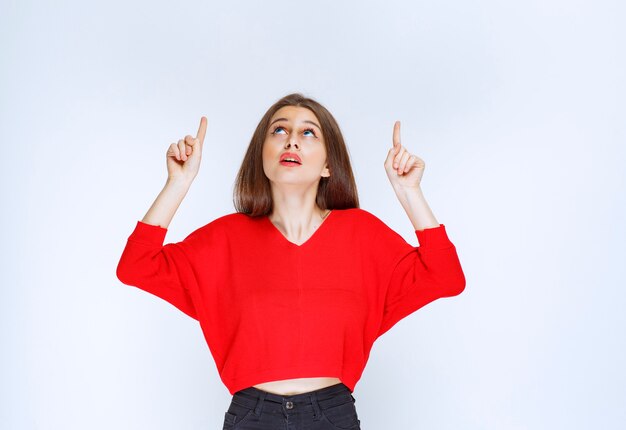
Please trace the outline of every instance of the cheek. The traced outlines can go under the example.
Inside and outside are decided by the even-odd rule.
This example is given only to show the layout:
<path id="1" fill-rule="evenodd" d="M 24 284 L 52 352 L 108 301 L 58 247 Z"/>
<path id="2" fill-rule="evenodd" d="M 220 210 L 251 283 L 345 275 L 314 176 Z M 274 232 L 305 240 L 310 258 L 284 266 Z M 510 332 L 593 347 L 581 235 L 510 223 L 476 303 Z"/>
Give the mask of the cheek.
<path id="1" fill-rule="evenodd" d="M 272 154 L 271 145 L 270 145 L 266 143 L 266 144 L 263 145 L 262 150 L 262 155 L 264 162 L 271 157 Z"/>
<path id="2" fill-rule="evenodd" d="M 325 163 L 327 156 L 327 152 L 326 154 L 325 148 L 322 147 L 322 148 L 315 151 L 315 155 L 314 156 L 316 160 L 318 163 L 323 164 Z"/>
<path id="3" fill-rule="evenodd" d="M 264 171 L 267 171 L 268 168 L 270 168 L 274 160 L 278 157 L 277 152 L 271 144 L 265 144 L 262 149 L 262 162 Z"/>
<path id="4" fill-rule="evenodd" d="M 265 154 L 270 154 L 277 153 L 275 152 L 281 150 L 282 146 L 280 139 L 278 139 L 274 137 L 275 138 L 268 138 L 264 143 L 262 147 L 262 152 Z"/>

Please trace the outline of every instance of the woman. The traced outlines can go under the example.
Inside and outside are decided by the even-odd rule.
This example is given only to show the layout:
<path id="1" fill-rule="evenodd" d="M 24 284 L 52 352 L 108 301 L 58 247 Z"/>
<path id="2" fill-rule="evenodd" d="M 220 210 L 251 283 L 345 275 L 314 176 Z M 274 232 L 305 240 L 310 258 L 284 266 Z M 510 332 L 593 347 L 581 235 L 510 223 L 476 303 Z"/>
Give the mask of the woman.
<path id="1" fill-rule="evenodd" d="M 444 225 L 437 222 L 420 189 L 425 163 L 400 145 L 400 122 L 394 124 L 393 143 L 383 164 L 392 187 L 414 227 L 420 246 L 415 248 L 375 216 L 359 207 L 357 189 L 342 134 L 333 116 L 319 103 L 300 94 L 289 94 L 270 107 L 257 126 L 236 179 L 234 194 L 235 213 L 227 214 L 190 233 L 182 242 L 163 244 L 169 224 L 198 172 L 208 120 L 203 116 L 196 137 L 188 135 L 170 146 L 167 152 L 168 181 L 159 196 L 129 237 L 117 268 L 117 276 L 124 284 L 136 286 L 165 300 L 199 322 L 221 378 L 233 396 L 224 420 L 224 429 L 360 429 L 360 424 L 352 392 L 364 369 L 374 341 L 403 318 L 436 299 L 457 295 L 465 289 L 465 278 L 454 246 L 447 236 Z"/>

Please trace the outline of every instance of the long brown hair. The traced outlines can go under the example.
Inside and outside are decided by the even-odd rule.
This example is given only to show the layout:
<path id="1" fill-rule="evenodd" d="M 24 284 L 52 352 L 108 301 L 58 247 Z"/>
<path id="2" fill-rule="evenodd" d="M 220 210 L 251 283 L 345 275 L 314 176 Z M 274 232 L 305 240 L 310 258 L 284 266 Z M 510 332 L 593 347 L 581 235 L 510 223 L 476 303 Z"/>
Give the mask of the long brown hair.
<path id="1" fill-rule="evenodd" d="M 330 173 L 330 177 L 320 177 L 316 198 L 316 203 L 322 210 L 355 208 L 359 207 L 358 194 L 347 148 L 338 124 L 332 115 L 326 108 L 316 101 L 299 93 L 293 93 L 281 98 L 270 107 L 261 119 L 254 132 L 235 181 L 234 188 L 233 201 L 237 212 L 244 213 L 253 216 L 269 215 L 273 208 L 273 202 L 270 182 L 263 170 L 262 150 L 271 118 L 281 108 L 287 106 L 304 107 L 313 112 L 319 121 L 327 154 L 327 162 Z"/>

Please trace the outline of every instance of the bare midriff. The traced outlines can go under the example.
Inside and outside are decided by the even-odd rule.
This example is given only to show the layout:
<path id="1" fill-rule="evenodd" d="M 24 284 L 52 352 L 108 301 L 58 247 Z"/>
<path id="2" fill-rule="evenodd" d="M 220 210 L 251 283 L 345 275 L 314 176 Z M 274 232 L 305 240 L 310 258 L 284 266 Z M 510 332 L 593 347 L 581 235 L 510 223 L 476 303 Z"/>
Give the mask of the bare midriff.
<path id="1" fill-rule="evenodd" d="M 311 378 L 301 378 L 284 380 L 272 381 L 254 385 L 255 388 L 268 392 L 280 395 L 294 395 L 308 392 L 316 390 L 340 383 L 341 379 L 334 377 L 315 377 Z"/>

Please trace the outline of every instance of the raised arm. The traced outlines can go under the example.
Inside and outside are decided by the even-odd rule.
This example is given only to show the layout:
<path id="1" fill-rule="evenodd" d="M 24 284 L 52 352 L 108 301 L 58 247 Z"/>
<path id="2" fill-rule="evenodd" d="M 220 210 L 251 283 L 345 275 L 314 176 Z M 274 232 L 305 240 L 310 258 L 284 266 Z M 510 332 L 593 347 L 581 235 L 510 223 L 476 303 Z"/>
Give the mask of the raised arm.
<path id="1" fill-rule="evenodd" d="M 157 225 L 167 229 L 198 172 L 200 164 L 204 139 L 206 132 L 207 122 L 206 118 L 202 117 L 196 137 L 189 135 L 175 143 L 171 144 L 166 154 L 168 177 L 165 185 L 142 220 L 142 222 L 153 225 Z"/>
<path id="2" fill-rule="evenodd" d="M 197 319 L 197 315 L 193 302 L 193 293 L 198 288 L 190 256 L 201 246 L 202 240 L 197 232 L 190 234 L 183 242 L 164 244 L 165 236 L 170 223 L 196 176 L 199 168 L 202 146 L 206 130 L 206 118 L 202 117 L 196 139 L 189 135 L 168 147 L 167 156 L 168 180 L 142 220 L 137 222 L 135 228 L 128 238 L 127 242 L 117 266 L 116 275 L 122 283 L 140 288 L 169 302 L 190 316 Z"/>
<path id="3" fill-rule="evenodd" d="M 379 336 L 387 331 L 400 320 L 429 303 L 440 298 L 458 295 L 465 290 L 466 281 L 456 249 L 447 235 L 445 225 L 438 222 L 425 199 L 420 186 L 425 167 L 424 160 L 408 152 L 400 143 L 400 122 L 396 121 L 394 125 L 392 146 L 387 155 L 384 166 L 391 184 L 401 204 L 413 225 L 419 243 L 419 247 L 413 247 L 397 234 L 389 229 L 382 229 L 377 239 L 377 244 L 388 252 L 380 262 L 388 267 L 391 273 L 386 290 L 385 309 L 379 332 Z"/>
<path id="4" fill-rule="evenodd" d="M 388 153 L 384 165 L 387 175 L 397 197 L 412 223 L 415 230 L 421 231 L 428 228 L 438 227 L 439 224 L 425 199 L 420 186 L 421 181 L 425 168 L 425 162 L 420 158 L 408 152 L 405 147 L 401 145 L 400 138 L 400 121 L 396 121 L 394 125 L 393 136 L 392 140 L 393 144 Z"/>

